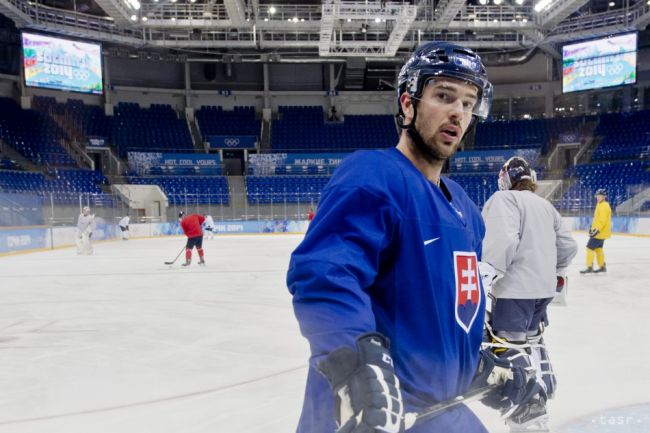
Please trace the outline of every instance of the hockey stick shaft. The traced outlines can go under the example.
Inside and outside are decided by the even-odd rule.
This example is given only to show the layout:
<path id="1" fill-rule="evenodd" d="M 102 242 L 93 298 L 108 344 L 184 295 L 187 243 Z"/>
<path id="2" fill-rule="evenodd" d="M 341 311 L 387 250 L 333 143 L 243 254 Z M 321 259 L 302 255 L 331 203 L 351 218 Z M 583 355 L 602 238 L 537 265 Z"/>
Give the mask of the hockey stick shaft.
<path id="1" fill-rule="evenodd" d="M 487 387 L 478 388 L 467 393 L 446 401 L 435 404 L 419 412 L 410 412 L 405 414 L 405 429 L 408 430 L 414 425 L 434 418 L 442 414 L 448 410 L 459 405 L 482 399 L 493 390 L 494 386 L 485 386 Z"/>
<path id="2" fill-rule="evenodd" d="M 174 264 L 178 259 L 181 255 L 185 249 L 185 247 L 183 247 L 178 254 L 174 259 L 173 261 L 166 261 L 165 264 L 168 265 Z"/>

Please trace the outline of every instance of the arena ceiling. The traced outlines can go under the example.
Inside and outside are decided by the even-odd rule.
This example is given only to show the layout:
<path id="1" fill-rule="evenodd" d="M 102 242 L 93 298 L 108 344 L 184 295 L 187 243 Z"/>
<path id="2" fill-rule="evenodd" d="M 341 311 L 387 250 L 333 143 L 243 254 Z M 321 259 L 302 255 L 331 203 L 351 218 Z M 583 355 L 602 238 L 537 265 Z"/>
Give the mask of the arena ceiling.
<path id="1" fill-rule="evenodd" d="M 558 47 L 566 41 L 645 29 L 650 21 L 650 0 L 417 0 L 398 2 L 369 0 L 365 1 L 229 0 L 0 0 L 0 12 L 14 21 L 18 27 L 107 42 L 117 46 L 182 50 L 192 53 L 230 53 L 237 55 L 273 56 L 288 53 L 307 59 L 324 61 L 354 57 L 389 59 L 410 52 L 421 40 L 446 40 L 460 43 L 483 52 L 514 52 L 540 49 L 555 57 L 559 57 Z"/>

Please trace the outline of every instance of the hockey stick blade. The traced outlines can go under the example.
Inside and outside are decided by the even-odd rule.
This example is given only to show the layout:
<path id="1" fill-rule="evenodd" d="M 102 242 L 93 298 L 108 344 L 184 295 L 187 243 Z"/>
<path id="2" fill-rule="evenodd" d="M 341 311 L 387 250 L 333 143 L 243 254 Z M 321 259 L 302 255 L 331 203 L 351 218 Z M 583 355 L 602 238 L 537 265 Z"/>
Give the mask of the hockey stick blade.
<path id="1" fill-rule="evenodd" d="M 176 257 L 175 257 L 173 261 L 164 261 L 165 265 L 173 265 L 178 259 L 181 255 L 182 253 L 185 249 L 185 247 L 183 247 Z"/>
<path id="2" fill-rule="evenodd" d="M 435 404 L 419 412 L 407 412 L 404 417 L 406 430 L 410 429 L 414 425 L 434 418 L 442 414 L 448 410 L 462 404 L 468 403 L 474 401 L 480 400 L 487 396 L 496 386 L 493 385 L 473 390 L 449 400 Z"/>

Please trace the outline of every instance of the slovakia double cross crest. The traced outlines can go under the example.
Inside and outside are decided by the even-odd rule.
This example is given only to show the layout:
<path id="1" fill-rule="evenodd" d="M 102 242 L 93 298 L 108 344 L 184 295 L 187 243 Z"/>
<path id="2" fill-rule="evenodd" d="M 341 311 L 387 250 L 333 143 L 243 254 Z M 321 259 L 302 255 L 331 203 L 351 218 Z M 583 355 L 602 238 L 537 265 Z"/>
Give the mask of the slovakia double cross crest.
<path id="1" fill-rule="evenodd" d="M 482 291 L 480 283 L 480 278 L 478 270 L 478 262 L 476 253 L 472 252 L 464 252 L 454 251 L 454 265 L 456 289 L 455 318 L 459 326 L 468 334 L 478 314 L 481 303 Z"/>

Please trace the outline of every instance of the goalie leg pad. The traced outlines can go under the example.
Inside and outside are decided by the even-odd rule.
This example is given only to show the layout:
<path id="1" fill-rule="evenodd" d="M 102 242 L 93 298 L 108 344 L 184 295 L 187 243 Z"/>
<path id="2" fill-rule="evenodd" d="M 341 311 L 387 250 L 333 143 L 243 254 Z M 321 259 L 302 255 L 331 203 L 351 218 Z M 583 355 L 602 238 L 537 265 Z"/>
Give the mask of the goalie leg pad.
<path id="1" fill-rule="evenodd" d="M 533 336 L 528 337 L 528 342 L 530 345 L 532 352 L 532 362 L 537 374 L 537 378 L 548 399 L 553 398 L 557 388 L 557 381 L 550 358 L 543 339 L 541 328 L 539 333 Z"/>

